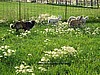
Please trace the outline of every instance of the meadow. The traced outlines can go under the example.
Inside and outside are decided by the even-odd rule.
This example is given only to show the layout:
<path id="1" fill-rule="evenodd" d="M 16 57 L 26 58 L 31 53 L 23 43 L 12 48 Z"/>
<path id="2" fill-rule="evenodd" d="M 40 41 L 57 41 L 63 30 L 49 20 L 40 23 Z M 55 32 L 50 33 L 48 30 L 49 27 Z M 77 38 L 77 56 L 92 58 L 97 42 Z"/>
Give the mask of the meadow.
<path id="1" fill-rule="evenodd" d="M 94 23 L 96 22 L 89 23 L 87 22 L 85 26 L 86 27 L 80 28 L 82 29 L 78 28 L 75 30 L 72 28 L 68 28 L 68 25 L 65 23 L 67 22 L 59 22 L 55 25 L 53 25 L 45 23 L 38 23 L 29 31 L 23 32 L 25 31 L 21 30 L 18 32 L 17 32 L 9 27 L 10 23 L 13 23 L 9 21 L 6 22 L 0 23 L 0 75 L 100 75 L 100 27 L 100 23 Z M 45 11 L 45 13 L 47 13 L 51 14 L 51 13 L 56 16 L 64 11 L 64 7 L 62 6 L 61 8 L 56 8 L 58 9 L 62 9 L 62 7 L 63 7 L 63 10 L 59 12 L 57 12 L 58 10 L 55 11 L 56 13 L 50 10 L 50 13 Z M 30 11 L 30 17 L 33 16 L 38 15 L 43 13 L 44 11 L 40 11 L 37 9 L 36 9 L 38 13 L 32 15 Z M 84 12 L 87 10 L 83 9 L 82 13 L 85 15 L 90 15 L 88 16 L 95 17 L 89 13 L 83 13 Z M 72 13 L 75 11 L 69 14 L 69 16 L 72 15 L 76 15 Z M 95 8 L 94 10 L 93 8 L 93 12 L 97 13 Z M 37 6 L 41 5 L 42 4 L 37 4 Z M 70 7 L 71 10 L 74 7 Z M 10 18 L 12 17 L 8 16 L 6 17 Z M 54 5 L 52 9 L 55 7 Z M 0 16 L 3 16 L 3 12 L 2 15 Z M 78 14 L 77 12 L 76 17 Z M 81 8 L 76 8 L 79 9 L 80 9 Z M 79 11 L 77 10 L 79 12 L 81 11 L 79 10 Z M 44 6 L 46 9 L 45 5 Z"/>

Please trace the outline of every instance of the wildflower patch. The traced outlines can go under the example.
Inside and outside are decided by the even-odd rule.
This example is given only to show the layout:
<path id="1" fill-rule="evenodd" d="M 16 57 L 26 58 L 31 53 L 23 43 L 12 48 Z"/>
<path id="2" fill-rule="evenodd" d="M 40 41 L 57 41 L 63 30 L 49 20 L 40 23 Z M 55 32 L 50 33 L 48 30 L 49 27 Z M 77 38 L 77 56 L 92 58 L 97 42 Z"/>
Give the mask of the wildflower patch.
<path id="1" fill-rule="evenodd" d="M 4 59 L 15 54 L 16 50 L 13 50 L 8 47 L 10 46 L 5 45 L 4 46 L 0 46 L 0 58 L 1 62 L 3 58 Z"/>
<path id="2" fill-rule="evenodd" d="M 55 48 L 54 50 L 50 51 L 44 51 L 44 55 L 39 62 L 40 63 L 45 63 L 52 62 L 50 63 L 58 62 L 59 63 L 66 62 L 68 60 L 64 61 L 63 59 L 65 59 L 66 57 L 66 59 L 72 56 L 72 57 L 75 56 L 75 55 L 77 52 L 73 47 L 67 46 L 68 47 L 64 46 L 62 47 L 60 48 L 62 49 Z"/>

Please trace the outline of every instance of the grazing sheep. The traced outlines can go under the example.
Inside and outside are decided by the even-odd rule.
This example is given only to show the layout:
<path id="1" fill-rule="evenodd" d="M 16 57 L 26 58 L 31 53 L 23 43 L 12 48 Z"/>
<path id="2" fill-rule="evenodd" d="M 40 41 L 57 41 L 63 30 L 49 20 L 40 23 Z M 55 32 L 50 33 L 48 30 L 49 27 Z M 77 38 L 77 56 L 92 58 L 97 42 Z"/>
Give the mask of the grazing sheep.
<path id="1" fill-rule="evenodd" d="M 48 19 L 48 23 L 53 23 L 53 24 L 58 22 L 62 17 L 60 16 L 57 18 L 52 18 Z"/>
<path id="2" fill-rule="evenodd" d="M 78 19 L 72 19 L 69 24 L 69 27 L 75 28 L 76 27 L 81 27 L 82 23 L 83 23 L 82 20 L 83 16 L 82 16 Z"/>
<path id="3" fill-rule="evenodd" d="M 36 21 L 25 21 L 27 22 L 21 21 L 19 21 L 14 24 L 12 25 L 11 23 L 11 28 L 14 29 L 16 29 L 16 33 L 19 29 L 24 29 L 24 31 L 29 30 L 34 26 L 35 22 Z"/>

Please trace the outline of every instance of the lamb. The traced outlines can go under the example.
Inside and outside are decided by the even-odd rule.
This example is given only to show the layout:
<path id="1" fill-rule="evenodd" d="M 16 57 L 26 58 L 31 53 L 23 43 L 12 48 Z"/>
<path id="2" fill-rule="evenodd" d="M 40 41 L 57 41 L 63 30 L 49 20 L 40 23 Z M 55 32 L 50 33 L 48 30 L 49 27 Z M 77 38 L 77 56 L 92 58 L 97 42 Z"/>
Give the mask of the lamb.
<path id="1" fill-rule="evenodd" d="M 48 23 L 50 23 L 54 24 L 58 22 L 62 17 L 60 16 L 57 18 L 52 18 L 48 19 Z"/>
<path id="2" fill-rule="evenodd" d="M 36 21 L 25 21 L 27 22 L 21 21 L 16 22 L 15 24 L 11 24 L 11 28 L 14 29 L 16 29 L 16 32 L 20 30 L 18 29 L 24 29 L 24 31 L 28 30 L 28 31 L 34 26 L 35 22 Z"/>

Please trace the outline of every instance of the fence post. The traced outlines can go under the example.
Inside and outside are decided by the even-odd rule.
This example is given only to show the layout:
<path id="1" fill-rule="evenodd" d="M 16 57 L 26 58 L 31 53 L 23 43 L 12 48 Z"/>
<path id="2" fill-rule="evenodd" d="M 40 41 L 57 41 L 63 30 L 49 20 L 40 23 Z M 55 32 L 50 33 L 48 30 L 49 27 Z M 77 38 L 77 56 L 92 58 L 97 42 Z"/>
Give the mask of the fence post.
<path id="1" fill-rule="evenodd" d="M 93 6 L 93 0 L 91 0 L 91 6 Z"/>
<path id="2" fill-rule="evenodd" d="M 67 0 L 65 0 L 65 21 L 67 17 Z"/>
<path id="3" fill-rule="evenodd" d="M 76 7 L 78 4 L 78 0 L 76 0 Z"/>
<path id="4" fill-rule="evenodd" d="M 84 7 L 86 4 L 86 0 L 84 0 Z"/>
<path id="5" fill-rule="evenodd" d="M 21 21 L 21 1 L 19 0 L 19 21 Z"/>
<path id="6" fill-rule="evenodd" d="M 97 0 L 97 8 L 99 8 L 99 1 Z"/>
<path id="7" fill-rule="evenodd" d="M 71 6 L 71 2 L 73 1 L 70 0 L 70 4 Z"/>

